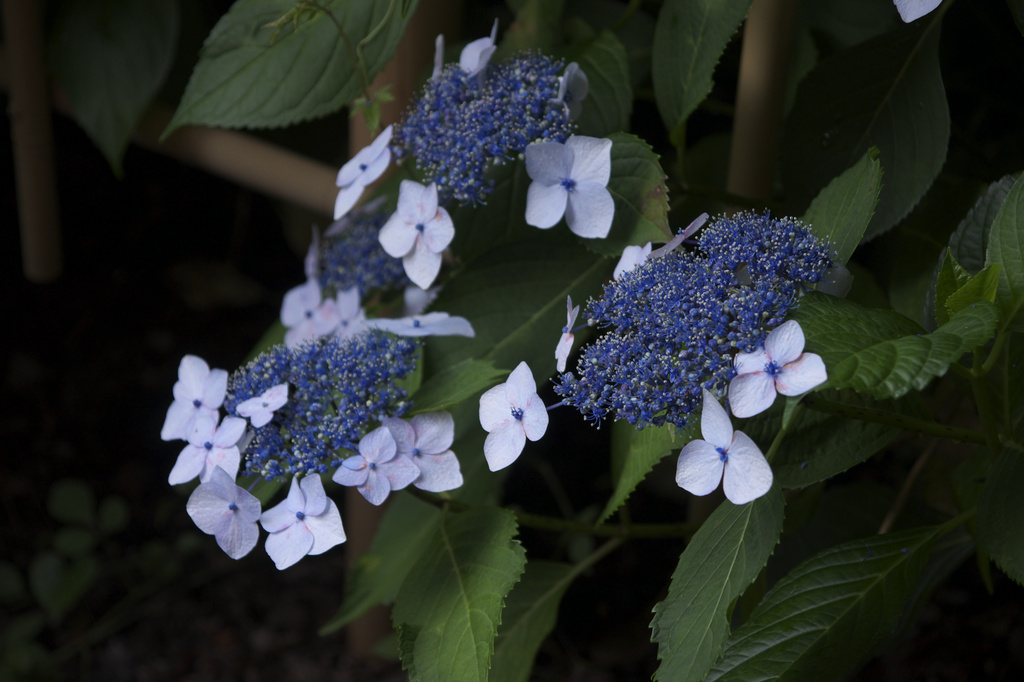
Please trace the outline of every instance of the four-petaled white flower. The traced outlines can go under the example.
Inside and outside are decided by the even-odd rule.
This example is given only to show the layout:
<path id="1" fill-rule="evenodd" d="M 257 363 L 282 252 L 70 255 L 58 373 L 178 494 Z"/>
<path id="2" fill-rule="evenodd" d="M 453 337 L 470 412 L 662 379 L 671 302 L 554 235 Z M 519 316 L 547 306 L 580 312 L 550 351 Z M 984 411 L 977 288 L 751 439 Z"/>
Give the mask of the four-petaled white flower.
<path id="1" fill-rule="evenodd" d="M 472 41 L 464 47 L 460 55 L 460 67 L 469 77 L 476 76 L 482 82 L 490 59 L 496 50 L 496 40 L 499 20 L 495 19 L 490 36 Z"/>
<path id="2" fill-rule="evenodd" d="M 179 365 L 178 380 L 173 387 L 174 400 L 167 412 L 161 432 L 161 439 L 166 441 L 178 439 L 188 440 L 196 419 L 201 416 L 209 416 L 218 419 L 218 411 L 225 397 L 228 374 L 225 370 L 217 369 L 211 370 L 205 361 L 195 355 L 185 355 Z"/>
<path id="3" fill-rule="evenodd" d="M 354 286 L 338 293 L 335 300 L 338 317 L 338 326 L 337 333 L 342 338 L 352 337 L 368 328 L 364 310 L 361 305 L 361 298 L 358 286 Z"/>
<path id="4" fill-rule="evenodd" d="M 526 169 L 532 181 L 527 192 L 526 223 L 544 229 L 552 227 L 564 216 L 571 232 L 585 238 L 604 238 L 609 233 L 614 216 L 614 201 L 606 187 L 610 178 L 611 164 L 610 155 L 612 140 L 582 136 L 571 136 L 564 144 L 551 141 L 530 144 L 525 151 Z"/>
<path id="5" fill-rule="evenodd" d="M 240 462 L 240 452 L 237 446 L 245 432 L 246 424 L 244 420 L 234 417 L 228 417 L 218 426 L 216 416 L 204 415 L 196 418 L 188 440 L 189 444 L 182 450 L 168 477 L 169 484 L 175 485 L 187 482 L 198 476 L 201 482 L 208 482 L 218 466 L 233 478 L 237 475 Z"/>
<path id="6" fill-rule="evenodd" d="M 361 439 L 358 446 L 359 454 L 346 458 L 331 479 L 344 486 L 354 486 L 371 504 L 378 505 L 382 504 L 390 491 L 404 488 L 419 477 L 420 472 L 416 465 L 407 457 L 397 455 L 397 445 L 390 431 L 382 425 L 369 433 Z"/>
<path id="7" fill-rule="evenodd" d="M 199 485 L 190 496 L 186 506 L 187 512 L 199 529 L 209 535 L 214 535 L 219 546 L 233 559 L 241 559 L 256 545 L 259 535 L 257 524 L 261 511 L 261 506 L 258 499 L 234 483 L 234 479 L 220 467 L 216 467 L 208 481 Z"/>
<path id="8" fill-rule="evenodd" d="M 422 336 L 437 336 L 458 335 L 472 338 L 475 334 L 473 327 L 465 317 L 451 316 L 445 312 L 432 312 L 403 318 L 375 318 L 367 321 L 366 326 L 373 328 L 383 330 L 397 335 L 417 337 Z"/>
<path id="9" fill-rule="evenodd" d="M 548 415 L 545 406 L 538 395 L 534 378 L 530 369 L 525 361 L 520 363 L 510 375 L 506 383 L 500 384 L 490 389 L 480 397 L 479 416 L 482 427 L 489 432 L 484 445 L 484 454 L 491 471 L 497 471 L 509 465 L 519 457 L 527 440 L 536 441 L 542 437 L 548 425 Z"/>
<path id="10" fill-rule="evenodd" d="M 283 299 L 280 317 L 284 326 L 288 328 L 284 339 L 287 346 L 294 347 L 305 341 L 318 338 L 333 332 L 340 322 L 340 317 L 334 300 L 322 300 L 321 289 L 316 279 L 309 279 L 307 282 L 292 289 L 286 293 Z"/>
<path id="11" fill-rule="evenodd" d="M 744 504 L 764 495 L 772 486 L 773 476 L 770 466 L 756 444 L 745 434 L 738 431 L 734 432 L 727 413 L 710 391 L 703 389 L 703 410 L 701 418 L 701 431 L 704 438 L 691 441 L 683 447 L 678 458 L 675 480 L 680 487 L 695 495 L 702 496 L 711 493 L 722 483 L 725 496 L 736 505 Z"/>
<path id="12" fill-rule="evenodd" d="M 454 225 L 446 210 L 438 206 L 437 186 L 433 183 L 428 187 L 410 180 L 401 181 L 397 210 L 380 230 L 379 241 L 386 252 L 393 257 L 402 258 L 406 273 L 414 283 L 424 289 L 428 289 L 441 269 L 442 253 L 454 237 Z"/>
<path id="13" fill-rule="evenodd" d="M 358 201 L 365 187 L 380 177 L 386 169 L 391 159 L 390 144 L 393 128 L 390 124 L 383 132 L 366 147 L 361 150 L 340 169 L 335 184 L 340 188 L 335 202 L 334 219 L 337 220 L 347 213 Z"/>
<path id="14" fill-rule="evenodd" d="M 274 412 L 285 404 L 288 398 L 288 383 L 283 383 L 272 387 L 260 395 L 241 402 L 236 406 L 235 410 L 238 415 L 249 419 L 253 427 L 259 428 L 270 422 Z"/>
<path id="15" fill-rule="evenodd" d="M 410 422 L 397 418 L 387 418 L 382 421 L 395 440 L 397 449 L 397 457 L 406 456 L 419 468 L 420 476 L 412 482 L 415 487 L 431 492 L 442 492 L 460 487 L 463 481 L 458 460 L 450 449 L 454 439 L 454 420 L 449 412 L 437 412 L 415 415 Z"/>
<path id="16" fill-rule="evenodd" d="M 929 13 L 935 9 L 941 4 L 942 0 L 894 0 L 894 4 L 902 19 L 905 23 L 909 23 Z"/>
<path id="17" fill-rule="evenodd" d="M 562 76 L 558 78 L 559 87 L 557 95 L 553 103 L 563 104 L 571 119 L 576 119 L 580 114 L 582 107 L 582 101 L 589 92 L 589 82 L 586 75 L 575 61 L 566 66 Z"/>
<path id="18" fill-rule="evenodd" d="M 613 272 L 613 280 L 619 281 L 622 276 L 636 267 L 646 261 L 652 250 L 652 243 L 648 242 L 643 246 L 639 246 L 633 245 L 625 247 L 621 256 Z"/>
<path id="19" fill-rule="evenodd" d="M 558 372 L 565 372 L 566 362 L 574 341 L 573 326 L 578 315 L 579 311 L 579 305 L 572 307 L 571 296 L 567 296 L 567 321 L 555 350 L 556 366 Z"/>
<path id="20" fill-rule="evenodd" d="M 270 533 L 264 545 L 279 571 L 292 566 L 305 556 L 321 554 L 331 548 L 346 541 L 346 537 L 337 504 L 326 496 L 319 474 L 310 474 L 301 479 L 293 477 L 287 498 L 276 506 L 264 512 L 259 520 L 264 529 Z"/>
<path id="21" fill-rule="evenodd" d="M 822 358 L 816 354 L 803 352 L 805 337 L 798 322 L 791 320 L 781 325 L 768 334 L 762 348 L 752 353 L 739 353 L 735 358 L 734 364 L 737 374 L 729 384 L 729 400 L 733 415 L 742 418 L 753 416 L 767 409 L 775 400 L 777 393 L 787 396 L 798 396 L 827 381 L 827 372 Z"/>

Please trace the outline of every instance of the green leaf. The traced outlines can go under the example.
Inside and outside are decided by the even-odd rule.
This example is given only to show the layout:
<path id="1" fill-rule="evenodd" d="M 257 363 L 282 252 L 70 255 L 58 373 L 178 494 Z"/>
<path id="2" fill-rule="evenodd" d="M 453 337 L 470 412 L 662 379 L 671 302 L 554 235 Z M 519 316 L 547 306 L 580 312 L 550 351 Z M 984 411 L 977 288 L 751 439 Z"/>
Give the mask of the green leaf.
<path id="1" fill-rule="evenodd" d="M 997 263 L 1001 265 L 996 301 L 1001 314 L 1001 329 L 1009 328 L 1015 331 L 1024 330 L 1024 239 L 1024 175 L 1021 175 L 1012 186 L 992 223 L 986 260 L 986 264 Z"/>
<path id="2" fill-rule="evenodd" d="M 939 325 L 948 322 L 950 316 L 945 307 L 946 300 L 964 284 L 971 275 L 959 265 L 949 249 L 946 249 L 942 264 L 936 278 L 934 294 L 934 308 L 935 318 Z"/>
<path id="3" fill-rule="evenodd" d="M 51 486 L 48 497 L 47 508 L 51 516 L 59 522 L 89 527 L 93 525 L 96 511 L 96 502 L 94 493 L 87 483 L 79 479 L 63 479 L 56 482 Z"/>
<path id="4" fill-rule="evenodd" d="M 561 563 L 535 560 L 528 562 L 522 579 L 508 595 L 497 637 L 488 682 L 527 682 L 538 649 L 555 624 L 560 601 L 575 576 L 572 565 Z"/>
<path id="5" fill-rule="evenodd" d="M 272 27 L 296 6 L 293 0 L 237 0 L 214 28 L 205 43 L 180 104 L 162 137 L 185 125 L 204 125 L 235 128 L 261 128 L 285 126 L 331 114 L 363 94 L 363 87 L 336 23 L 322 11 L 310 12 Z M 354 2 L 347 0 L 326 0 L 322 3 L 332 14 L 354 48 L 383 22 L 381 29 L 362 49 L 367 81 L 383 68 L 401 39 L 409 15 L 389 11 L 389 0 Z"/>
<path id="6" fill-rule="evenodd" d="M 585 46 L 577 62 L 587 77 L 589 85 L 588 95 L 583 99 L 581 112 L 576 122 L 578 134 L 596 137 L 603 137 L 615 132 L 627 130 L 632 109 L 633 92 L 630 80 L 629 63 L 625 48 L 613 32 L 605 29 Z"/>
<path id="7" fill-rule="evenodd" d="M 442 410 L 457 404 L 476 393 L 497 383 L 496 379 L 507 375 L 511 371 L 506 369 L 496 369 L 491 362 L 468 359 L 448 367 L 443 372 L 431 376 L 411 397 L 414 407 L 410 414 Z"/>
<path id="8" fill-rule="evenodd" d="M 1020 531 L 1024 522 L 1024 498 L 1021 494 L 1021 482 L 1024 478 L 1024 450 L 1021 431 L 1018 427 L 1014 441 L 1005 443 L 985 481 L 978 506 L 977 527 L 978 544 L 1006 574 L 1019 584 L 1024 585 L 1024 545 Z"/>
<path id="9" fill-rule="evenodd" d="M 501 39 L 500 44 L 493 58 L 497 61 L 507 58 L 518 52 L 526 50 L 538 50 L 549 54 L 560 44 L 560 32 L 559 28 L 564 7 L 565 0 L 526 0 L 515 11 L 516 15 L 515 19 Z"/>
<path id="10" fill-rule="evenodd" d="M 630 81 L 634 88 L 639 87 L 649 82 L 655 21 L 653 17 L 642 9 L 632 13 L 624 24 L 618 24 L 623 15 L 623 5 L 615 0 L 569 0 L 566 7 L 566 31 L 572 35 L 573 39 L 584 39 L 592 37 L 595 32 L 604 29 L 611 29 L 624 45 L 629 65 Z"/>
<path id="11" fill-rule="evenodd" d="M 522 160 L 489 167 L 485 177 L 488 182 L 493 182 L 494 188 L 486 203 L 481 205 L 464 205 L 456 207 L 451 214 L 454 224 L 458 226 L 451 245 L 451 251 L 464 261 L 469 262 L 481 254 L 502 245 L 532 240 L 540 238 L 570 242 L 561 225 L 540 234 L 537 228 L 525 225 L 526 195 L 530 180 Z"/>
<path id="12" fill-rule="evenodd" d="M 477 508 L 461 512 L 447 512 L 427 550 L 412 568 L 395 601 L 392 619 L 398 633 L 401 657 L 412 681 L 486 681 L 504 598 L 522 574 L 525 564 L 525 551 L 512 537 L 518 532 L 513 512 L 496 508 Z"/>
<path id="13" fill-rule="evenodd" d="M 949 246 L 955 259 L 968 271 L 973 274 L 977 273 L 985 266 L 990 229 L 995 218 L 1020 174 L 1008 175 L 989 185 L 987 191 L 979 198 L 951 236 L 949 242 Z"/>
<path id="14" fill-rule="evenodd" d="M 946 299 L 943 308 L 947 318 L 975 303 L 983 301 L 989 303 L 994 302 L 998 292 L 999 278 L 1001 267 L 999 263 L 993 263 L 974 276 L 968 278 L 966 282 Z"/>
<path id="15" fill-rule="evenodd" d="M 613 477 L 615 481 L 615 488 L 596 523 L 603 523 L 621 506 L 636 487 L 658 462 L 673 450 L 677 450 L 695 437 L 696 424 L 689 430 L 681 431 L 671 424 L 660 427 L 649 427 L 639 430 L 621 419 L 612 424 L 612 436 Z"/>
<path id="16" fill-rule="evenodd" d="M 122 175 L 121 161 L 129 140 L 147 107 L 162 85 L 174 60 L 179 26 L 179 7 L 176 0 L 87 0 L 65 4 L 50 45 L 50 60 L 55 77 L 68 98 L 77 121 L 103 153 L 117 175 Z"/>
<path id="17" fill-rule="evenodd" d="M 927 335 L 913 322 L 891 311 L 868 309 L 845 300 L 810 291 L 791 316 L 801 323 L 807 342 L 807 349 L 822 356 L 829 375 L 827 387 L 850 388 L 877 398 L 897 398 L 912 390 L 921 390 L 934 378 L 941 375 L 965 353 L 987 342 L 995 333 L 997 314 L 992 304 L 979 302 L 957 313 L 949 322 Z"/>
<path id="18" fill-rule="evenodd" d="M 770 556 L 782 531 L 784 500 L 778 488 L 774 487 L 765 495 L 749 504 L 739 506 L 726 502 L 719 506 L 705 522 L 686 547 L 674 572 L 666 599 L 655 606 L 651 640 L 658 643 L 660 665 L 655 675 L 655 680 L 700 681 L 725 647 L 729 631 L 729 615 L 734 602 L 758 575 Z"/>
<path id="19" fill-rule="evenodd" d="M 885 172 L 885 186 L 866 234 L 867 240 L 889 229 L 910 212 L 932 184 L 945 160 L 949 137 L 949 114 L 938 62 L 939 22 L 937 18 L 927 18 L 854 47 L 820 63 L 801 83 L 793 110 L 787 120 L 781 160 L 784 182 L 794 207 L 805 205 L 821 186 L 824 179 L 834 177 L 854 164 L 872 147 L 879 148 L 881 165 Z"/>
<path id="20" fill-rule="evenodd" d="M 707 676 L 706 681 L 765 679 L 785 681 L 840 679 L 880 641 L 896 629 L 905 605 L 925 567 L 933 542 L 947 531 L 944 525 L 895 533 L 853 541 L 822 552 L 793 570 L 771 590 L 753 612 L 749 621 L 733 633 L 723 657 Z"/>
<path id="21" fill-rule="evenodd" d="M 603 255 L 618 257 L 626 246 L 654 241 L 668 241 L 673 235 L 668 223 L 668 192 L 665 182 L 665 174 L 659 162 L 659 158 L 645 141 L 631 134 L 617 133 L 608 136 L 613 142 L 611 153 L 611 177 L 607 187 L 615 203 L 615 214 L 608 238 L 597 240 L 582 240 L 587 247 Z"/>
<path id="22" fill-rule="evenodd" d="M 356 559 L 347 576 L 344 601 L 336 614 L 320 630 L 321 636 L 333 632 L 353 621 L 374 606 L 393 602 L 413 565 L 430 545 L 440 523 L 440 513 L 436 508 L 409 495 L 398 495 L 391 501 L 370 547 Z"/>
<path id="23" fill-rule="evenodd" d="M 878 150 L 872 147 L 854 165 L 832 181 L 815 197 L 801 221 L 812 226 L 819 237 L 829 240 L 835 247 L 838 262 L 846 263 L 861 240 L 874 212 L 882 183 L 882 170 L 878 160 Z"/>
<path id="24" fill-rule="evenodd" d="M 658 109 L 674 144 L 678 144 L 682 139 L 687 118 L 706 97 L 713 85 L 712 75 L 725 48 L 745 17 L 752 0 L 666 0 L 658 15 L 654 38 L 652 65 L 652 77 Z"/>

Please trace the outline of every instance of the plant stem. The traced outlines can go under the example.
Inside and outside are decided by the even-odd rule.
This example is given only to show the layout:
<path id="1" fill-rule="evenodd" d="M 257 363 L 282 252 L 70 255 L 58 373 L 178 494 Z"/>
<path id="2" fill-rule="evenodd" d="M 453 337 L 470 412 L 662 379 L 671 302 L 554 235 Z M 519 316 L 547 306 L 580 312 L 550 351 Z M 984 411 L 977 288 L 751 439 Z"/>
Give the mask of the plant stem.
<path id="1" fill-rule="evenodd" d="M 982 422 L 985 438 L 985 443 L 993 454 L 999 452 L 999 433 L 997 412 L 993 404 L 988 384 L 984 379 L 985 374 L 982 369 L 981 348 L 975 350 L 971 377 L 970 381 L 977 411 Z"/>
<path id="2" fill-rule="evenodd" d="M 987 435 L 973 430 L 947 426 L 936 422 L 878 409 L 833 402 L 813 396 L 804 397 L 802 404 L 810 409 L 831 414 L 836 414 L 863 421 L 887 425 L 932 436 L 963 442 L 982 444 L 988 444 Z"/>

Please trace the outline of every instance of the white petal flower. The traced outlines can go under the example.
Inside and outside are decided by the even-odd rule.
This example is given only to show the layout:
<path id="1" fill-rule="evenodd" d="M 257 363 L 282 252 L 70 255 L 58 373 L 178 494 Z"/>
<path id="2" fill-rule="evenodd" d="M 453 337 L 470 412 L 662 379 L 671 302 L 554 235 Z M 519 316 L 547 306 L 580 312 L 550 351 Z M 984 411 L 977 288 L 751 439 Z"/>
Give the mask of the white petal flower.
<path id="1" fill-rule="evenodd" d="M 340 189 L 335 202 L 334 219 L 338 220 L 348 212 L 358 201 L 365 187 L 380 177 L 386 169 L 391 159 L 391 152 L 389 146 L 394 128 L 390 125 L 369 145 L 362 149 L 340 169 L 335 183 Z"/>
<path id="2" fill-rule="evenodd" d="M 636 267 L 646 261 L 652 250 L 652 243 L 648 242 L 643 246 L 637 246 L 633 245 L 625 247 L 613 273 L 613 280 L 619 281 L 622 276 Z"/>
<path id="3" fill-rule="evenodd" d="M 319 475 L 313 474 L 301 478 L 293 477 L 288 497 L 279 504 L 263 513 L 259 523 L 270 533 L 265 544 L 266 549 L 279 571 L 297 563 L 303 556 L 320 554 L 331 548 L 346 541 L 346 537 L 337 505 L 326 495 Z"/>
<path id="4" fill-rule="evenodd" d="M 283 324 L 288 330 L 285 335 L 286 346 L 292 347 L 308 340 L 319 338 L 333 332 L 341 321 L 334 301 L 330 299 L 323 301 L 320 287 L 316 280 L 310 278 L 307 282 L 288 291 L 283 298 L 280 318 Z"/>
<path id="5" fill-rule="evenodd" d="M 233 478 L 220 467 L 216 467 L 208 481 L 199 485 L 190 496 L 186 506 L 187 513 L 204 533 L 214 535 L 219 546 L 233 559 L 241 559 L 257 544 L 259 533 L 257 522 L 260 516 L 261 508 L 259 500 L 242 488 L 236 485 Z"/>
<path id="6" fill-rule="evenodd" d="M 578 315 L 579 311 L 579 305 L 572 307 L 571 297 L 567 297 L 567 321 L 566 325 L 563 329 L 562 334 L 556 347 L 555 353 L 557 372 L 565 372 L 566 362 L 574 341 L 573 326 Z"/>
<path id="7" fill-rule="evenodd" d="M 398 490 L 407 486 L 419 477 L 420 472 L 416 465 L 407 457 L 397 455 L 397 446 L 394 438 L 386 427 L 381 426 L 364 436 L 359 443 L 359 454 L 346 458 L 331 479 L 342 485 L 355 487 L 371 504 L 381 505 L 392 490 Z"/>
<path id="8" fill-rule="evenodd" d="M 704 440 L 693 440 L 682 448 L 677 463 L 676 481 L 679 486 L 695 495 L 702 496 L 713 492 L 721 481 L 726 498 L 738 505 L 747 503 L 764 495 L 772 486 L 773 476 L 770 466 L 756 444 L 743 432 L 734 432 L 727 413 L 710 392 L 704 389 L 701 429 Z"/>
<path id="9" fill-rule="evenodd" d="M 770 407 L 778 393 L 787 396 L 800 395 L 827 381 L 827 373 L 823 360 L 816 354 L 803 352 L 805 338 L 799 323 L 793 319 L 777 327 L 766 337 L 763 348 L 751 353 L 740 353 L 736 356 L 734 364 L 737 374 L 729 384 L 729 399 L 733 415 L 743 418 L 758 414 Z"/>
<path id="10" fill-rule="evenodd" d="M 238 415 L 249 419 L 253 427 L 260 428 L 271 421 L 274 411 L 286 404 L 288 397 L 288 383 L 283 383 L 272 387 L 259 396 L 253 397 L 238 404 L 235 410 Z"/>
<path id="11" fill-rule="evenodd" d="M 415 337 L 426 336 L 437 336 L 458 335 L 472 338 L 475 334 L 472 326 L 466 318 L 450 315 L 444 312 L 433 312 L 404 318 L 375 318 L 366 321 L 366 326 L 390 332 L 398 335 Z"/>
<path id="12" fill-rule="evenodd" d="M 161 440 L 188 440 L 196 419 L 201 416 L 208 416 L 218 418 L 220 407 L 224 400 L 228 375 L 226 371 L 221 369 L 211 370 L 205 361 L 195 355 L 185 355 L 179 365 L 178 380 L 173 387 L 174 400 L 167 413 L 161 432 Z"/>
<path id="13" fill-rule="evenodd" d="M 361 298 L 358 286 L 354 286 L 338 293 L 335 300 L 337 313 L 339 318 L 337 332 L 341 339 L 357 335 L 368 328 L 365 312 L 361 305 Z"/>
<path id="14" fill-rule="evenodd" d="M 428 187 L 410 180 L 401 181 L 397 210 L 380 230 L 379 241 L 386 252 L 393 257 L 402 258 L 406 273 L 414 283 L 424 289 L 429 288 L 440 270 L 442 254 L 454 237 L 454 225 L 446 210 L 438 206 L 437 187 L 433 183 Z"/>
<path id="15" fill-rule="evenodd" d="M 465 71 L 468 77 L 476 76 L 482 82 L 488 62 L 496 50 L 496 40 L 499 20 L 495 19 L 490 36 L 472 41 L 463 49 L 460 55 L 460 68 Z"/>
<path id="16" fill-rule="evenodd" d="M 902 19 L 905 23 L 909 23 L 931 12 L 941 4 L 942 0 L 894 0 L 894 4 Z"/>
<path id="17" fill-rule="evenodd" d="M 458 460 L 450 448 L 454 439 L 454 420 L 449 412 L 437 412 L 415 415 L 410 422 L 395 418 L 384 419 L 384 425 L 391 433 L 396 443 L 397 455 L 409 458 L 419 469 L 421 475 L 412 483 L 415 487 L 431 492 L 442 492 L 461 487 L 463 480 Z"/>
<path id="18" fill-rule="evenodd" d="M 614 201 L 607 189 L 611 167 L 610 155 L 612 140 L 582 136 L 572 136 L 563 144 L 556 142 L 542 142 L 529 145 L 525 151 L 526 169 L 532 181 L 527 194 L 526 223 L 544 229 L 552 227 L 564 216 L 571 231 L 583 238 L 605 238 L 610 230 L 614 216 Z"/>
<path id="19" fill-rule="evenodd" d="M 500 470 L 515 461 L 521 453 L 527 439 L 535 441 L 542 437 L 548 425 L 548 416 L 546 408 L 537 393 L 536 386 L 531 370 L 525 362 L 521 362 L 510 375 L 507 382 L 491 388 L 480 397 L 479 416 L 481 425 L 488 433 L 484 446 L 485 457 L 491 471 Z"/>
<path id="20" fill-rule="evenodd" d="M 217 417 L 205 415 L 196 418 L 188 440 L 189 444 L 183 449 L 169 475 L 168 484 L 175 485 L 187 482 L 198 476 L 201 482 L 208 482 L 215 469 L 219 467 L 234 479 L 237 474 L 240 463 L 240 452 L 237 446 L 245 433 L 246 425 L 245 420 L 234 417 L 228 417 L 218 426 Z"/>
<path id="21" fill-rule="evenodd" d="M 582 107 L 582 101 L 589 92 L 589 82 L 586 75 L 575 61 L 566 66 L 562 76 L 558 78 L 559 86 L 558 93 L 553 103 L 563 104 L 571 119 L 576 119 L 580 114 Z"/>

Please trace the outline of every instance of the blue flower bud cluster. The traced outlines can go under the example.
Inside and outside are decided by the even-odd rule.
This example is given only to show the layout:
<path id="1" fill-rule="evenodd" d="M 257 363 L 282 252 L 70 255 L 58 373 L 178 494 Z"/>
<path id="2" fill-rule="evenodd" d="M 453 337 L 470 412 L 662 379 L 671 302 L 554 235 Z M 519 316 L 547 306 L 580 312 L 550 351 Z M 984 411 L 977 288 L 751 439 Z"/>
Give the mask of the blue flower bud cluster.
<path id="1" fill-rule="evenodd" d="M 380 424 L 382 418 L 402 416 L 409 408 L 408 393 L 396 383 L 415 369 L 419 342 L 375 329 L 348 338 L 330 337 L 308 342 L 290 349 L 283 345 L 276 345 L 230 375 L 224 405 L 229 415 L 237 416 L 236 407 L 240 403 L 282 383 L 289 384 L 288 402 L 276 411 L 268 424 L 256 429 L 244 452 L 243 471 L 270 479 L 279 479 L 301 473 L 327 474 L 341 464 L 344 449 L 355 451 L 362 436 Z"/>
<path id="2" fill-rule="evenodd" d="M 489 165 L 514 158 L 531 143 L 549 140 L 564 142 L 574 129 L 565 106 L 555 101 L 558 93 L 558 74 L 563 64 L 540 54 L 526 52 L 487 67 L 486 75 L 481 84 L 476 76 L 470 76 L 455 63 L 449 64 L 436 76 L 427 82 L 421 95 L 403 119 L 391 142 L 397 158 L 412 154 L 427 183 L 436 182 L 441 202 L 453 198 L 461 203 L 482 202 L 493 188 L 483 177 Z"/>
<path id="3" fill-rule="evenodd" d="M 699 234 L 699 248 L 693 252 L 678 249 L 658 258 L 649 259 L 605 286 L 602 298 L 587 302 L 588 323 L 610 330 L 583 350 L 575 372 L 565 372 L 555 382 L 555 392 L 591 420 L 599 423 L 606 417 L 624 419 L 639 429 L 668 422 L 684 428 L 702 403 L 702 387 L 720 394 L 735 374 L 733 359 L 738 352 L 751 352 L 759 348 L 770 331 L 781 324 L 801 297 L 833 263 L 834 255 L 828 244 L 814 236 L 810 229 L 792 218 L 773 218 L 766 214 L 743 213 L 712 219 Z"/>
<path id="4" fill-rule="evenodd" d="M 361 297 L 365 299 L 373 291 L 387 291 L 405 287 L 410 283 L 401 260 L 393 258 L 384 251 L 378 239 L 378 233 L 390 215 L 387 211 L 377 211 L 363 212 L 358 209 L 341 219 L 348 224 L 337 235 L 325 236 L 320 246 L 319 283 L 323 291 L 337 293 L 358 285 Z"/>

